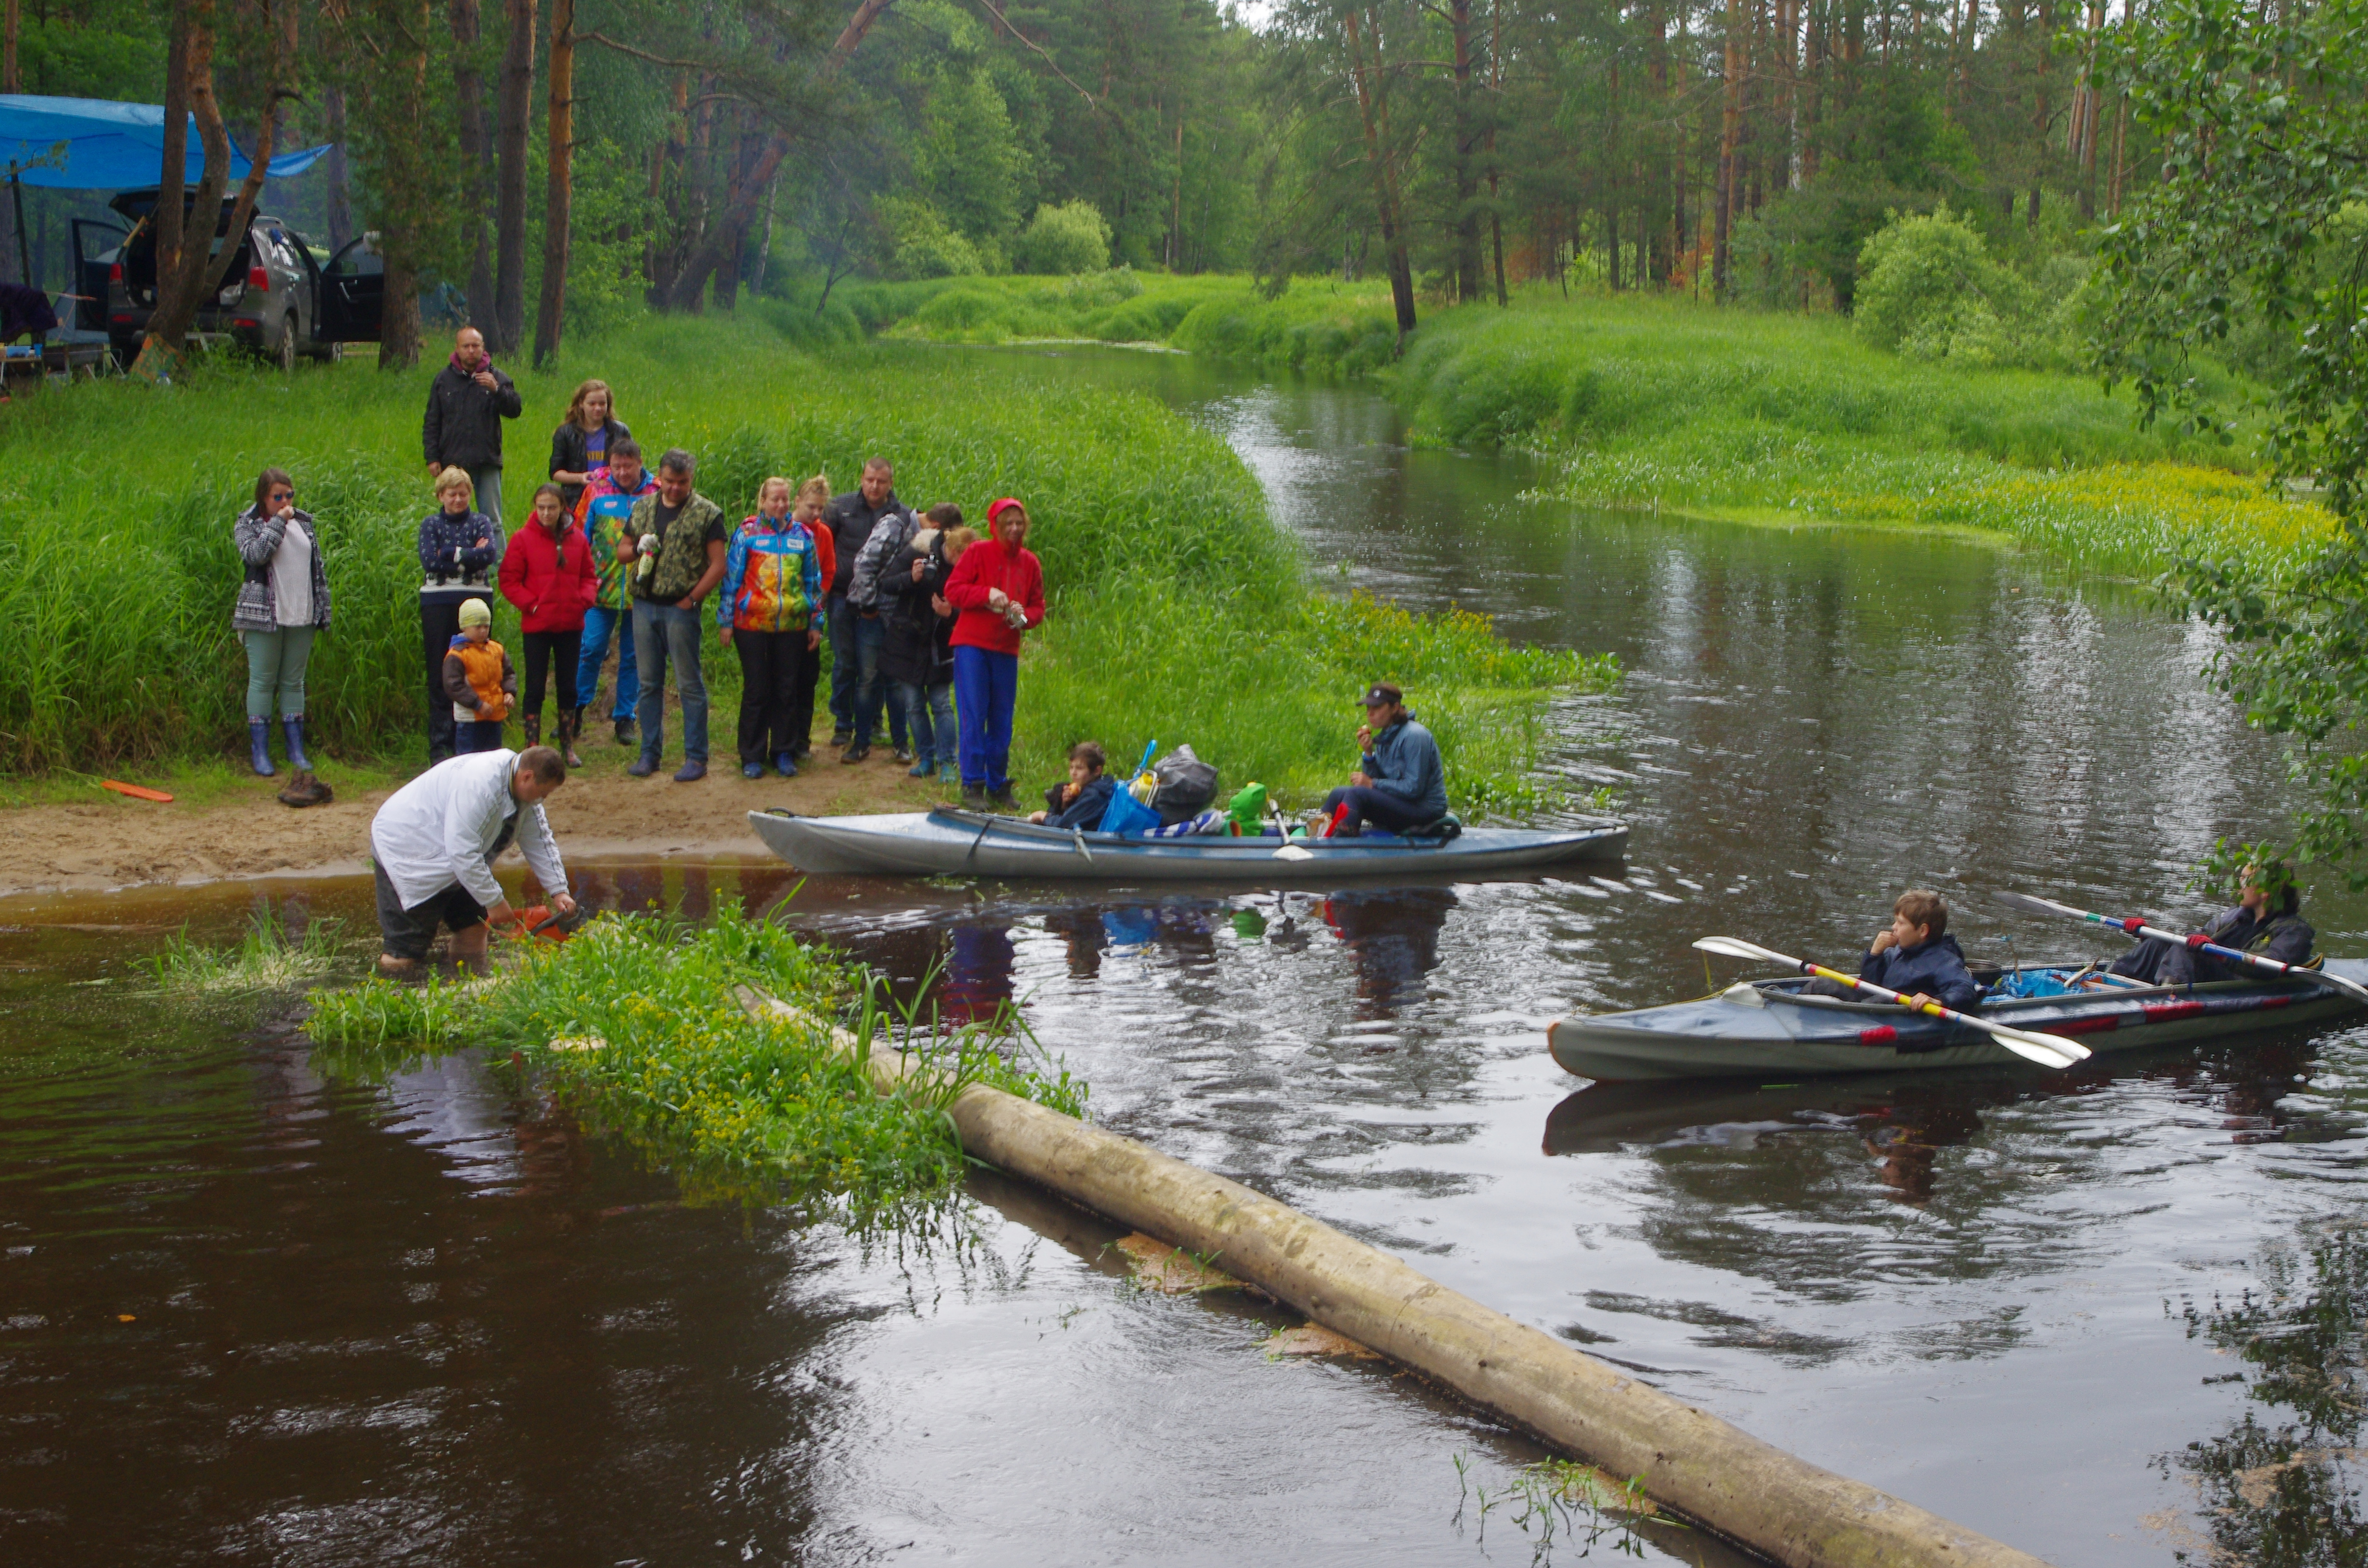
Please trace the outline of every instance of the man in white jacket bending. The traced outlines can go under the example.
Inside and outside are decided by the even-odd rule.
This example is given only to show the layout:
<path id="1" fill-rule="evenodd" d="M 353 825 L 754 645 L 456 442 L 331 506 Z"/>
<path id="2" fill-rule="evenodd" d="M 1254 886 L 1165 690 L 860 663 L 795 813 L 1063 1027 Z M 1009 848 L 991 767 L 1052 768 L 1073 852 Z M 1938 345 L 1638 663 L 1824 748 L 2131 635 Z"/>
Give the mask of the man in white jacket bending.
<path id="1" fill-rule="evenodd" d="M 372 820 L 371 837 L 378 914 L 383 937 L 380 972 L 397 979 L 417 973 L 441 926 L 451 931 L 450 956 L 466 967 L 483 963 L 491 921 L 511 923 L 519 919 L 493 874 L 492 863 L 514 841 L 541 882 L 555 913 L 572 915 L 576 907 L 541 802 L 566 779 L 564 757 L 552 747 L 535 745 L 519 754 L 505 749 L 459 756 L 430 768 L 388 799 Z"/>

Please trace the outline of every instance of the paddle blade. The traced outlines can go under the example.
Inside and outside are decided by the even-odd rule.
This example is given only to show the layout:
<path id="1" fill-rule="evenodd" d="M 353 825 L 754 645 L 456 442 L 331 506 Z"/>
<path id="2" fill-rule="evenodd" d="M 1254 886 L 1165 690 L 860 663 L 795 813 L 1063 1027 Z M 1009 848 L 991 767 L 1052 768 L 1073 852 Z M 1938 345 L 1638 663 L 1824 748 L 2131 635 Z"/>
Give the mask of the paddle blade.
<path id="1" fill-rule="evenodd" d="M 2057 1069 L 2069 1068 L 2091 1055 L 2087 1048 L 2062 1037 L 2039 1034 L 1990 1024 L 1988 1030 L 2006 1048 L 2037 1063 Z"/>
<path id="2" fill-rule="evenodd" d="M 1708 937 L 1695 940 L 1691 945 L 1696 949 L 1738 959 L 1768 962 L 1788 967 L 1798 967 L 1797 960 L 1788 956 L 1730 937 Z"/>
<path id="3" fill-rule="evenodd" d="M 1287 845 L 1274 852 L 1273 858 L 1290 862 L 1306 861 L 1315 858 L 1313 852 L 1297 845 Z"/>
<path id="4" fill-rule="evenodd" d="M 2087 919 L 2087 912 L 2046 899 L 2008 891 L 1996 891 L 1986 895 L 1993 902 L 2022 912 Z"/>

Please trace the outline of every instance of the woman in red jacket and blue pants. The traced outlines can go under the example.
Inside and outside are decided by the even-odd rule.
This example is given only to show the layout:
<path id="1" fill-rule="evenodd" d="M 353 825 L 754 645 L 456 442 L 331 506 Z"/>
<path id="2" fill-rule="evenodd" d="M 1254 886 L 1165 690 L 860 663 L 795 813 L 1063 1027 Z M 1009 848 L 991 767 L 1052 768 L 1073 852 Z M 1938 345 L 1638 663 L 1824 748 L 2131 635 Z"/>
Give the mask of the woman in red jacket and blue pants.
<path id="1" fill-rule="evenodd" d="M 527 746 L 541 744 L 541 714 L 547 673 L 556 676 L 559 748 L 569 767 L 583 766 L 574 745 L 580 728 L 581 707 L 576 687 L 581 635 L 586 613 L 598 598 L 596 567 L 585 531 L 565 510 L 562 487 L 547 482 L 535 491 L 532 516 L 509 540 L 497 574 L 500 594 L 519 610 L 526 653 L 526 683 L 523 728 Z"/>
<path id="2" fill-rule="evenodd" d="M 966 550 L 947 581 L 944 597 L 959 614 L 951 636 L 963 801 L 968 807 L 1013 806 L 1008 767 L 1016 700 L 1019 655 L 1023 631 L 1041 624 L 1045 615 L 1041 562 L 1024 545 L 1030 519 L 1017 498 L 1003 497 L 988 508 L 989 538 Z"/>

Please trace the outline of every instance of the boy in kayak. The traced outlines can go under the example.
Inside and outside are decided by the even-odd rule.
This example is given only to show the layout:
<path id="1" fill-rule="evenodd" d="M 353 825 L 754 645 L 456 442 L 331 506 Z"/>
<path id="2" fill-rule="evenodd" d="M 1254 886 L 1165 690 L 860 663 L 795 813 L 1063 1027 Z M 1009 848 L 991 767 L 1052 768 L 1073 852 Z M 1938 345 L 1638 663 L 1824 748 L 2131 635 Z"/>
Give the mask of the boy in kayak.
<path id="1" fill-rule="evenodd" d="M 1052 786 L 1045 792 L 1046 809 L 1031 812 L 1028 821 L 1064 830 L 1096 831 L 1115 792 L 1115 783 L 1105 776 L 1106 757 L 1103 748 L 1095 742 L 1081 742 L 1069 750 L 1068 781 Z"/>
<path id="2" fill-rule="evenodd" d="M 1949 913 L 1945 901 L 1930 890 L 1910 889 L 1897 897 L 1890 927 L 1875 936 L 1861 963 L 1860 979 L 1902 994 L 1917 1006 L 1930 1001 L 1957 1011 L 1973 1011 L 1979 994 L 1956 939 L 1946 933 Z M 1858 994 L 1828 981 L 1812 981 L 1806 989 L 1812 994 L 1850 996 Z"/>
<path id="3" fill-rule="evenodd" d="M 2240 903 L 2224 912 L 2182 945 L 2152 937 L 2109 964 L 2108 971 L 2153 984 L 2179 986 L 2235 977 L 2243 969 L 2194 950 L 2203 941 L 2297 965 L 2307 962 L 2315 942 L 2315 930 L 2299 917 L 2299 892 L 2284 864 L 2273 862 L 2265 867 L 2246 867 L 2240 879 Z"/>

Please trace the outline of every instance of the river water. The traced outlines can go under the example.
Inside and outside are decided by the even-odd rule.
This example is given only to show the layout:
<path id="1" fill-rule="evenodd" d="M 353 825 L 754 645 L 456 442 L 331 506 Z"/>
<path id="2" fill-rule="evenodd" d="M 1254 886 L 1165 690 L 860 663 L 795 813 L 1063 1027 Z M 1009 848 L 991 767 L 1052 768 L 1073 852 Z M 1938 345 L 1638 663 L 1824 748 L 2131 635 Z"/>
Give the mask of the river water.
<path id="1" fill-rule="evenodd" d="M 1233 896 L 810 882 L 779 913 L 955 1003 L 1015 998 L 1039 1038 L 1092 1082 L 1098 1119 L 1299 1206 L 1793 1451 L 2065 1564 L 2158 1564 L 2216 1547 L 2248 1562 L 2357 1548 L 2348 1415 L 2320 1405 L 2306 1464 L 2262 1444 L 2297 1415 L 2249 1398 L 2238 1347 L 2344 1267 L 2368 1129 L 2368 1034 L 2161 1055 L 2060 1076 L 2026 1069 L 1796 1084 L 1588 1087 L 1545 1056 L 1547 1017 L 1698 995 L 1706 981 L 1692 938 L 1713 931 L 1840 958 L 1882 925 L 1901 885 L 1942 888 L 1976 956 L 2097 954 L 2106 946 L 1983 904 L 1982 888 L 2044 889 L 2093 907 L 2195 915 L 2186 870 L 2215 838 L 2273 826 L 2281 769 L 2197 678 L 2210 644 L 2134 586 L 2066 578 L 1989 546 L 1876 531 L 1736 528 L 1534 502 L 1528 460 L 1409 450 L 1391 406 L 1365 389 L 1275 384 L 1173 355 L 1013 350 L 1030 373 L 1153 392 L 1230 439 L 1326 575 L 1420 606 L 1481 608 L 1515 639 L 1617 652 L 1629 673 L 1617 692 L 1561 706 L 1551 767 L 1579 790 L 1613 787 L 1635 832 L 1622 876 Z M 901 1256 L 757 1213 L 682 1207 L 668 1179 L 536 1100 L 512 1098 L 466 1053 L 377 1081 L 313 1059 L 280 1016 L 173 1017 L 146 1001 L 126 959 L 175 925 L 229 935 L 258 903 L 368 924 L 367 888 L 324 881 L 18 904 L 0 945 L 0 1554 L 16 1561 L 1520 1562 L 1535 1542 L 1464 1499 L 1455 1461 L 1493 1488 L 1536 1450 L 1385 1369 L 1268 1358 L 1258 1346 L 1290 1315 L 1240 1301 L 1178 1301 L 1122 1288 L 1104 1225 L 1015 1187 L 982 1185 L 975 1244 Z M 768 865 L 595 867 L 596 891 L 624 903 L 777 905 L 792 880 Z M 2330 894 L 2310 909 L 2332 951 L 2361 952 L 2368 908 Z M 1654 1535 L 1644 1550 L 1687 1562 L 1734 1560 L 1699 1536 Z M 2284 1284 L 2265 1322 L 2231 1322 L 2247 1290 Z"/>

